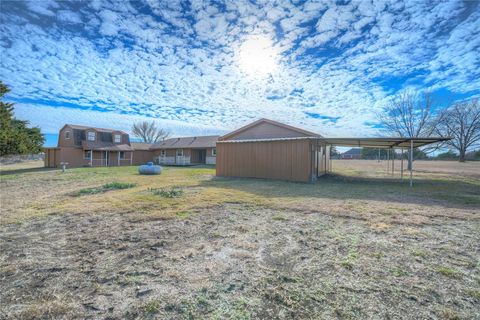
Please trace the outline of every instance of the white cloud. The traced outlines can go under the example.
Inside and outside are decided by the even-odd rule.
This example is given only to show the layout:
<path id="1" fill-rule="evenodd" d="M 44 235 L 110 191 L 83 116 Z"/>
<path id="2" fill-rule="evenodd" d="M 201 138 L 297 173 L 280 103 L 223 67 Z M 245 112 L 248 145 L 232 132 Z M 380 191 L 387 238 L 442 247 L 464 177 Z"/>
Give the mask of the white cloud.
<path id="1" fill-rule="evenodd" d="M 479 22 L 479 4 L 449 1 L 431 3 L 364 1 L 338 5 L 327 2 L 306 2 L 298 6 L 285 2 L 255 4 L 248 1 L 209 4 L 203 1 L 193 2 L 190 7 L 181 1 L 157 2 L 90 2 L 77 11 L 70 2 L 28 3 L 30 12 L 20 17 L 14 11 L 6 13 L 2 30 L 6 40 L 2 41 L 1 77 L 13 88 L 10 97 L 20 100 L 28 98 L 30 102 L 19 105 L 19 115 L 49 130 L 57 130 L 64 119 L 58 116 L 55 121 L 49 121 L 42 111 L 71 118 L 70 122 L 94 121 L 97 126 L 108 126 L 109 116 L 116 120 L 111 125 L 128 126 L 134 117 L 165 119 L 175 125 L 227 130 L 260 117 L 265 117 L 300 125 L 323 134 L 344 135 L 374 134 L 374 130 L 363 123 L 374 120 L 375 114 L 388 98 L 400 88 L 415 82 L 417 87 L 445 88 L 456 92 L 477 94 L 480 87 Z M 238 65 L 238 53 L 245 40 L 253 35 L 272 39 L 272 50 L 278 55 L 277 68 L 267 77 L 246 77 Z M 309 117 L 307 113 L 340 119 L 336 121 Z M 29 18 L 30 14 L 46 16 L 42 21 Z M 51 100 L 63 108 L 47 107 Z M 31 22 L 20 26 L 19 19 Z M 250 59 L 255 57 L 254 47 Z"/>
<path id="2" fill-rule="evenodd" d="M 40 1 L 36 0 L 30 0 L 26 2 L 27 6 L 32 12 L 47 16 L 54 16 L 55 14 L 56 13 L 52 10 L 57 8 L 60 6 L 53 0 L 44 0 Z"/>
<path id="3" fill-rule="evenodd" d="M 68 10 L 58 10 L 56 13 L 56 18 L 61 21 L 64 22 L 74 24 L 78 24 L 82 23 L 82 21 L 80 16 L 78 13 Z"/>

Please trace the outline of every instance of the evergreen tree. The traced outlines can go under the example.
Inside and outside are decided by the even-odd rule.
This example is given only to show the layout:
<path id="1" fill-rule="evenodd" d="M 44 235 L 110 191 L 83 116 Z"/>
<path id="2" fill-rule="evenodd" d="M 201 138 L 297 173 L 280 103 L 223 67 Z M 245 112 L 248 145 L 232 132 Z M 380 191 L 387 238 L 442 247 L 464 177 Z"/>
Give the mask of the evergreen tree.
<path id="1" fill-rule="evenodd" d="M 21 120 L 15 118 L 13 113 L 14 107 L 13 103 L 10 103 L 0 100 L 0 152 L 0 156 L 19 154 L 26 154 L 37 153 L 41 151 L 44 140 L 39 128 L 35 127 L 31 128 L 28 127 L 29 122 Z M 0 99 L 1 99 L 11 90 L 0 80 Z"/>

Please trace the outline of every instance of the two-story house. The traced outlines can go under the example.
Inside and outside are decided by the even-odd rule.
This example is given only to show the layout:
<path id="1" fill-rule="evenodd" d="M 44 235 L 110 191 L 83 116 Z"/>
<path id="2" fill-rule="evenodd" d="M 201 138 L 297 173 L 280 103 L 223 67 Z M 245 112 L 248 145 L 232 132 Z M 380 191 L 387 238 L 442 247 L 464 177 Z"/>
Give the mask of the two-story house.
<path id="1" fill-rule="evenodd" d="M 153 154 L 150 150 L 150 145 L 141 143 L 130 143 L 129 134 L 119 130 L 107 129 L 76 125 L 67 124 L 59 131 L 58 145 L 54 148 L 45 148 L 45 167 L 61 167 L 62 163 L 67 163 L 67 167 L 98 166 L 116 166 L 138 164 L 144 163 L 153 159 Z"/>

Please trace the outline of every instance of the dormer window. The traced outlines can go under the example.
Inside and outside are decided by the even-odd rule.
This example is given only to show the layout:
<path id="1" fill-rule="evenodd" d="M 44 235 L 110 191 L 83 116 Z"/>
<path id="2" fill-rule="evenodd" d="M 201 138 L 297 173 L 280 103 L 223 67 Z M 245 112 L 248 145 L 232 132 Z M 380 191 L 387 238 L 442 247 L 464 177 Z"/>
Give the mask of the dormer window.
<path id="1" fill-rule="evenodd" d="M 121 135 L 119 134 L 115 134 L 114 137 L 114 142 L 117 143 L 121 143 Z"/>
<path id="2" fill-rule="evenodd" d="M 70 138 L 71 132 L 69 131 L 65 131 L 64 136 L 66 140 L 69 140 Z"/>
<path id="3" fill-rule="evenodd" d="M 90 141 L 95 141 L 96 139 L 96 133 L 92 131 L 89 131 L 87 134 L 87 140 Z"/>

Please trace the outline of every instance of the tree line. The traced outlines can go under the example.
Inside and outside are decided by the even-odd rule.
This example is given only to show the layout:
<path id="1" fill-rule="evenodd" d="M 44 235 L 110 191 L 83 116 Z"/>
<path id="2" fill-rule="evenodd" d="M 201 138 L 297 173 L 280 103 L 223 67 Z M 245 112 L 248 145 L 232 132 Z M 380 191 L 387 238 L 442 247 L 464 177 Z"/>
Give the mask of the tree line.
<path id="1" fill-rule="evenodd" d="M 0 79 L 0 156 L 23 154 L 33 154 L 41 152 L 44 141 L 44 137 L 41 133 L 40 128 L 36 127 L 29 127 L 29 121 L 20 120 L 14 117 L 14 104 L 2 101 L 4 97 L 10 90 Z"/>
<path id="2" fill-rule="evenodd" d="M 438 144 L 431 147 L 422 148 L 422 151 L 426 153 L 443 148 L 454 150 L 458 153 L 458 161 L 465 162 L 467 151 L 480 146 L 480 104 L 478 98 L 472 98 L 465 100 L 451 102 L 445 107 L 440 106 L 440 101 L 436 99 L 430 92 L 425 92 L 403 91 L 392 99 L 389 104 L 378 113 L 377 117 L 383 129 L 384 133 L 401 137 L 414 138 L 436 136 L 446 138 L 450 138 L 450 140 Z"/>

